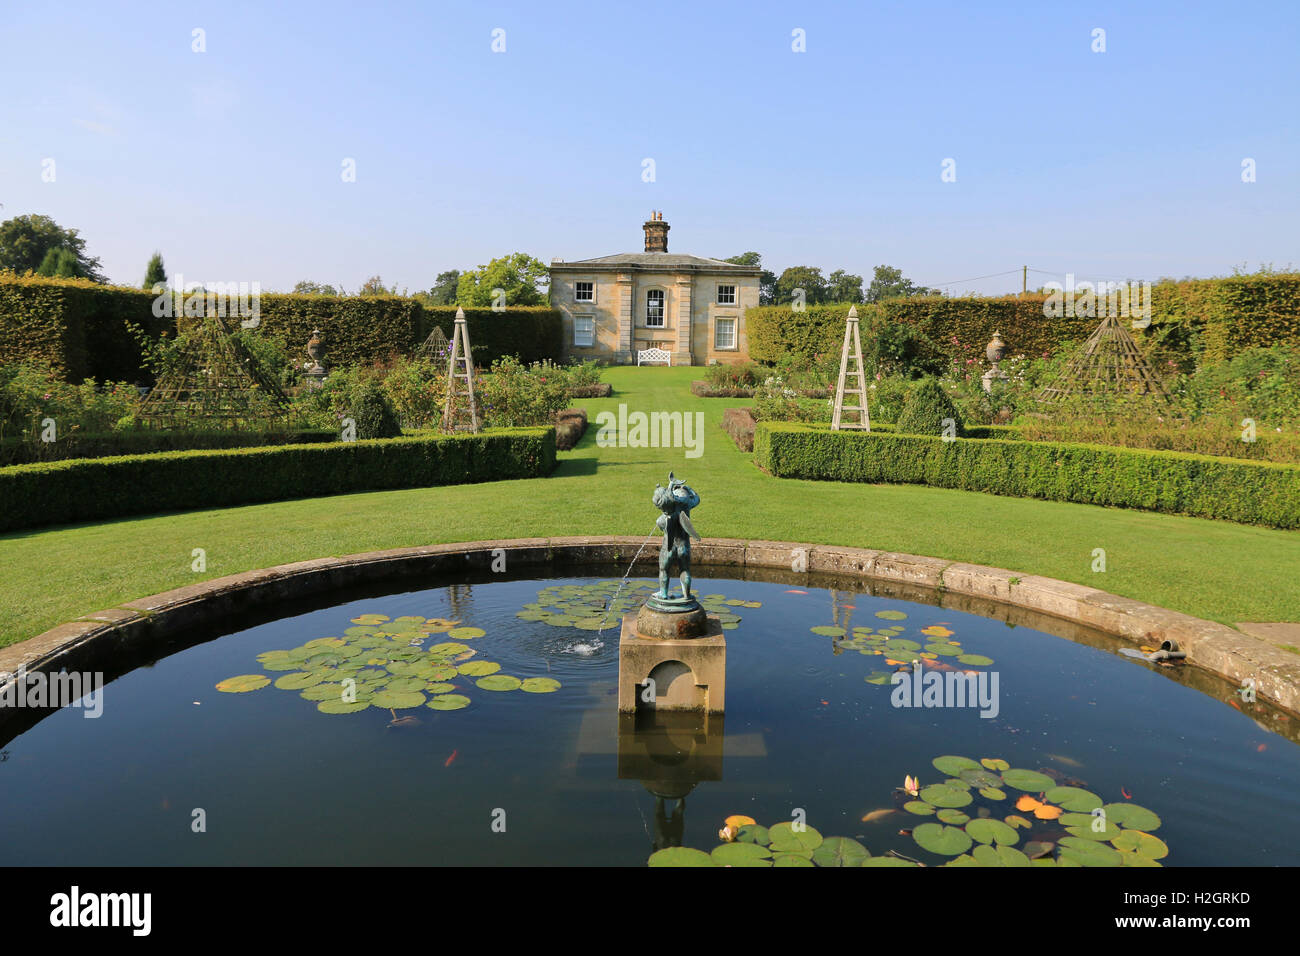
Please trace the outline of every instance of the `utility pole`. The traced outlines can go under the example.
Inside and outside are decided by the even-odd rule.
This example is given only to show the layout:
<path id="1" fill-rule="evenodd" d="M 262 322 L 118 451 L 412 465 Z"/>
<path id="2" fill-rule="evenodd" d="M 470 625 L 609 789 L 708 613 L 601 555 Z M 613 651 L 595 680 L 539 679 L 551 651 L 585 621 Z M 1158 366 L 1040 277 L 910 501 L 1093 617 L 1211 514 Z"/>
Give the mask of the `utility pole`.
<path id="1" fill-rule="evenodd" d="M 1027 292 L 1027 265 L 1022 266 L 1022 295 Z"/>

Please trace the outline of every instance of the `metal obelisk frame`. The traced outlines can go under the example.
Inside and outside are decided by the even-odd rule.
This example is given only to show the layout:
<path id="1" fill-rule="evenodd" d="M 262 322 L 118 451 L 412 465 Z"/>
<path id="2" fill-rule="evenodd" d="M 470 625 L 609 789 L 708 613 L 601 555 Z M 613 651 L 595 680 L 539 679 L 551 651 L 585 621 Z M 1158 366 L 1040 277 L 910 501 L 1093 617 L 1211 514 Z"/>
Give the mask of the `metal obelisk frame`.
<path id="1" fill-rule="evenodd" d="M 454 333 L 448 368 L 448 385 L 443 427 L 444 432 L 467 431 L 475 433 L 479 430 L 476 402 L 474 369 L 465 315 L 462 308 L 458 308 L 455 319 Z M 464 368 L 458 371 L 458 365 Z"/>
<path id="2" fill-rule="evenodd" d="M 865 377 L 860 340 L 859 321 L 855 306 L 851 306 L 848 314 L 831 426 L 833 430 L 850 429 L 870 430 Z M 843 412 L 858 412 L 858 422 L 844 420 Z M 846 397 L 857 397 L 858 405 L 844 405 Z M 856 379 L 856 385 L 850 386 L 848 379 Z"/>

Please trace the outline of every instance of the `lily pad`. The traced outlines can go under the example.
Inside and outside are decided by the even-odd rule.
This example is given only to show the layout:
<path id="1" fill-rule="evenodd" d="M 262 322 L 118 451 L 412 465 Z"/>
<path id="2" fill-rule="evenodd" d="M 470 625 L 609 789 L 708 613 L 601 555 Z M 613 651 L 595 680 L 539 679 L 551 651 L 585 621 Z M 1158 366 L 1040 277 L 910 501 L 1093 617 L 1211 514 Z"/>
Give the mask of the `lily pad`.
<path id="1" fill-rule="evenodd" d="M 497 673 L 500 669 L 500 664 L 495 662 L 483 661 L 472 661 L 467 663 L 459 665 L 457 669 L 460 674 L 473 677 L 483 677 Z"/>
<path id="2" fill-rule="evenodd" d="M 843 636 L 846 632 L 844 628 L 830 625 L 821 625 L 810 628 L 811 632 L 820 636 L 829 636 L 836 637 Z"/>
<path id="3" fill-rule="evenodd" d="M 972 839 L 962 829 L 937 823 L 923 823 L 913 829 L 912 836 L 916 843 L 927 851 L 947 856 L 955 856 L 966 852 L 972 845 Z"/>
<path id="4" fill-rule="evenodd" d="M 471 703 L 470 698 L 457 694 L 441 694 L 430 699 L 426 705 L 429 709 L 442 710 L 457 710 L 466 707 Z"/>
<path id="5" fill-rule="evenodd" d="M 967 823 L 971 818 L 966 814 L 960 810 L 951 808 L 943 808 L 938 811 L 936 815 L 937 819 L 944 823 L 957 826 L 961 826 Z"/>
<path id="6" fill-rule="evenodd" d="M 905 612 L 897 610 L 882 610 L 874 613 L 877 618 L 888 620 L 905 620 L 908 616 Z"/>
<path id="7" fill-rule="evenodd" d="M 1130 803 L 1105 804 L 1104 808 L 1108 821 L 1126 828 L 1150 832 L 1159 828 L 1161 824 L 1160 818 L 1153 812 L 1139 805 Z"/>
<path id="8" fill-rule="evenodd" d="M 452 638 L 458 641 L 477 638 L 485 635 L 486 631 L 476 627 L 465 626 L 453 628 L 447 632 L 448 637 Z"/>
<path id="9" fill-rule="evenodd" d="M 368 702 L 360 700 L 349 702 L 339 699 L 321 700 L 317 705 L 317 710 L 323 713 L 336 715 L 355 713 L 366 709 L 370 706 Z"/>
<path id="10" fill-rule="evenodd" d="M 715 865 L 722 866 L 771 866 L 770 852 L 767 848 L 754 843 L 742 842 L 731 842 L 716 847 L 710 855 Z"/>
<path id="11" fill-rule="evenodd" d="M 468 645 L 456 642 L 445 642 L 434 645 L 430 647 L 428 653 L 433 656 L 438 657 L 449 657 L 470 649 Z"/>
<path id="12" fill-rule="evenodd" d="M 996 800 L 1001 800 L 1006 799 L 1007 795 L 1005 791 L 996 787 L 979 788 L 979 794 L 987 799 Z"/>
<path id="13" fill-rule="evenodd" d="M 768 828 L 755 824 L 747 824 L 740 827 L 736 837 L 737 841 L 748 843 L 753 843 L 766 846 L 771 842 L 770 834 Z"/>
<path id="14" fill-rule="evenodd" d="M 1119 850 L 1133 851 L 1140 855 L 1153 860 L 1159 860 L 1168 855 L 1169 850 L 1167 845 L 1160 839 L 1148 833 L 1138 830 L 1124 830 L 1111 840 L 1112 845 Z"/>
<path id="15" fill-rule="evenodd" d="M 1067 786 L 1056 786 L 1047 791 L 1044 798 L 1047 802 L 1061 806 L 1066 811 L 1082 813 L 1089 813 L 1094 809 L 1103 805 L 1103 801 L 1095 793 L 1079 788 Z"/>
<path id="16" fill-rule="evenodd" d="M 648 861 L 648 866 L 655 867 L 711 867 L 716 865 L 710 855 L 695 849 L 684 847 L 670 847 L 658 851 L 651 855 Z"/>
<path id="17" fill-rule="evenodd" d="M 800 854 L 790 853 L 778 853 L 772 857 L 772 867 L 813 867 L 814 863 L 807 857 Z"/>
<path id="18" fill-rule="evenodd" d="M 511 691 L 519 689 L 522 684 L 520 678 L 502 674 L 495 674 L 479 678 L 475 683 L 479 688 L 491 691 Z"/>
<path id="19" fill-rule="evenodd" d="M 963 807 L 971 803 L 973 798 L 967 790 L 945 784 L 935 784 L 922 789 L 919 794 L 920 799 L 936 807 L 951 808 Z"/>
<path id="20" fill-rule="evenodd" d="M 1085 867 L 1103 867 L 1118 866 L 1123 862 L 1119 852 L 1104 843 L 1075 836 L 1066 836 L 1060 840 L 1060 859 L 1074 861 Z"/>
<path id="21" fill-rule="evenodd" d="M 988 666 L 994 663 L 993 659 L 986 656 L 974 654 L 959 654 L 957 658 L 958 662 L 970 666 Z"/>
<path id="22" fill-rule="evenodd" d="M 327 676 L 317 671 L 304 672 L 300 671 L 286 674 L 275 681 L 275 685 L 278 689 L 291 690 L 301 690 L 322 682 Z"/>
<path id="23" fill-rule="evenodd" d="M 804 824 L 800 830 L 795 830 L 792 822 L 782 822 L 771 827 L 769 831 L 773 852 L 805 851 L 809 852 L 813 851 L 823 843 L 823 837 L 817 830 L 810 826 Z"/>
<path id="24" fill-rule="evenodd" d="M 1017 843 L 1019 838 L 1016 829 L 1001 821 L 989 818 L 973 819 L 965 827 L 965 832 L 979 843 L 987 844 L 994 843 L 1011 845 Z"/>
<path id="25" fill-rule="evenodd" d="M 903 808 L 906 812 L 921 816 L 926 816 L 933 815 L 936 811 L 935 806 L 927 802 L 920 800 L 914 800 L 906 803 Z"/>
<path id="26" fill-rule="evenodd" d="M 959 777 L 964 771 L 980 769 L 980 765 L 973 760 L 962 756 L 945 755 L 932 759 L 932 765 L 941 772 L 951 777 Z"/>
<path id="27" fill-rule="evenodd" d="M 859 867 L 870 855 L 867 849 L 857 841 L 846 837 L 828 837 L 813 853 L 813 862 L 819 866 L 828 867 Z"/>
<path id="28" fill-rule="evenodd" d="M 217 690 L 226 693 L 245 693 L 259 689 L 270 684 L 272 680 L 264 675 L 241 675 L 222 680 L 214 686 Z"/>
<path id="29" fill-rule="evenodd" d="M 405 709 L 417 707 L 423 705 L 426 700 L 425 695 L 418 691 L 397 691 L 386 689 L 375 694 L 370 702 L 373 707 L 384 709 Z"/>
<path id="30" fill-rule="evenodd" d="M 1004 771 L 1002 775 L 1004 783 L 1015 789 L 1027 792 L 1035 793 L 1053 788 L 1057 785 L 1052 778 L 1035 771 L 1014 768 Z"/>
<path id="31" fill-rule="evenodd" d="M 547 677 L 532 677 L 522 681 L 520 689 L 529 693 L 550 693 L 556 691 L 561 687 L 561 683 L 557 680 Z"/>

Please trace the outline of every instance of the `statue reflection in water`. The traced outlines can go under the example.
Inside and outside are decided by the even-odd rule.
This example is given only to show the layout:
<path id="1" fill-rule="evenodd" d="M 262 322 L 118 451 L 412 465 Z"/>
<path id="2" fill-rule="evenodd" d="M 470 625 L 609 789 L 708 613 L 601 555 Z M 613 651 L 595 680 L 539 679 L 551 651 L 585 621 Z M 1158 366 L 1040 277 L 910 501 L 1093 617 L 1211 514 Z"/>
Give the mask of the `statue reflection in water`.
<path id="1" fill-rule="evenodd" d="M 642 710 L 634 714 L 620 715 L 618 729 L 618 779 L 638 780 L 655 799 L 652 851 L 683 845 L 685 826 L 685 799 L 700 782 L 722 780 L 723 767 L 724 717 L 716 714 L 710 716 L 700 712 L 660 712 Z"/>

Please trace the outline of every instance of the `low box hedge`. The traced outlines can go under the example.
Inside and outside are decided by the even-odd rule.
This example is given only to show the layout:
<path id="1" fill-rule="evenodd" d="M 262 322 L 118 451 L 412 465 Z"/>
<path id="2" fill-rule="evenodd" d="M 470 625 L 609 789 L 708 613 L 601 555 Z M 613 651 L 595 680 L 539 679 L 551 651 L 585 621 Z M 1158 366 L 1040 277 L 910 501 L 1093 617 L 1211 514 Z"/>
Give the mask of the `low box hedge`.
<path id="1" fill-rule="evenodd" d="M 740 451 L 752 451 L 754 446 L 754 437 L 756 426 L 754 415 L 750 408 L 729 408 L 724 411 L 721 423 L 723 430 L 727 432 Z"/>
<path id="2" fill-rule="evenodd" d="M 74 432 L 51 443 L 15 438 L 0 439 L 0 466 L 83 458 L 97 458 L 184 450 L 229 448 L 330 442 L 340 438 L 337 430 L 319 429 L 273 432 L 225 430 L 221 431 L 200 431 L 177 429 L 88 433 Z"/>
<path id="3" fill-rule="evenodd" d="M 1300 528 L 1300 466 L 1169 452 L 1000 438 L 959 438 L 954 440 L 876 430 L 870 433 L 839 431 L 788 423 L 761 422 L 755 435 L 755 459 L 761 467 L 778 477 L 876 483 L 914 483 L 1004 495 L 1158 511 L 1290 529 Z"/>
<path id="4" fill-rule="evenodd" d="M 37 526 L 171 511 L 230 506 L 284 499 L 316 497 L 353 492 L 540 477 L 550 474 L 556 463 L 555 430 L 551 428 L 500 429 L 473 435 L 420 435 L 389 439 L 220 450 L 198 450 L 41 463 L 0 468 L 0 532 Z"/>

